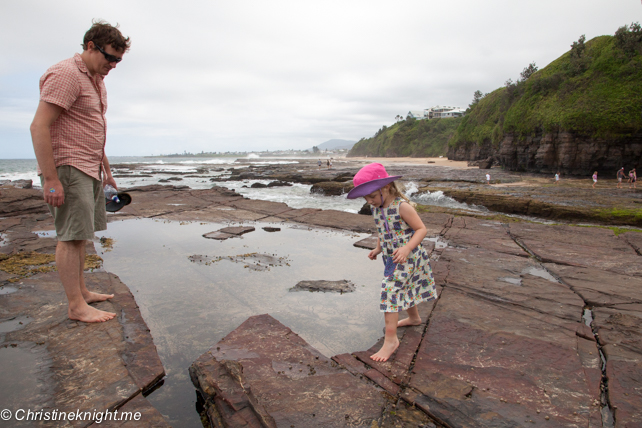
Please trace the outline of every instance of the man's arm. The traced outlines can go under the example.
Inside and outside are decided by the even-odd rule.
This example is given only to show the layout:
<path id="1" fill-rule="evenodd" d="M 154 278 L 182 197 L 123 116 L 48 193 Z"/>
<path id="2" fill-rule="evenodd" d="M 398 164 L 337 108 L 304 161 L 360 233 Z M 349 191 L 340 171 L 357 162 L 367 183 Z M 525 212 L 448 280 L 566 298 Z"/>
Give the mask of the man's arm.
<path id="1" fill-rule="evenodd" d="M 58 177 L 53 155 L 50 128 L 62 112 L 63 108 L 54 104 L 43 101 L 40 101 L 33 121 L 30 128 L 35 154 L 44 179 L 43 190 L 45 202 L 55 207 L 61 206 L 64 202 L 64 191 L 61 183 Z"/>
<path id="2" fill-rule="evenodd" d="M 112 175 L 109 162 L 106 153 L 103 158 L 103 173 L 104 171 L 103 180 L 103 187 L 108 184 L 112 186 L 117 190 L 117 186 L 115 181 Z"/>

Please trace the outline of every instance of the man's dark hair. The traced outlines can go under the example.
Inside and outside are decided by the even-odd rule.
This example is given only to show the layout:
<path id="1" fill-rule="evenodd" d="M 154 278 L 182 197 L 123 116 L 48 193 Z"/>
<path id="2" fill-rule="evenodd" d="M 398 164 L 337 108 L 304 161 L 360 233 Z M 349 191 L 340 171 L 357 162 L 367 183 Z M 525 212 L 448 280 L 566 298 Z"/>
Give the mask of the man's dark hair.
<path id="1" fill-rule="evenodd" d="M 129 50 L 131 43 L 129 37 L 125 38 L 118 29 L 119 25 L 113 26 L 102 20 L 93 20 L 91 28 L 85 33 L 83 43 L 83 50 L 88 50 L 88 42 L 93 41 L 94 44 L 104 48 L 108 45 L 120 52 L 126 52 Z"/>

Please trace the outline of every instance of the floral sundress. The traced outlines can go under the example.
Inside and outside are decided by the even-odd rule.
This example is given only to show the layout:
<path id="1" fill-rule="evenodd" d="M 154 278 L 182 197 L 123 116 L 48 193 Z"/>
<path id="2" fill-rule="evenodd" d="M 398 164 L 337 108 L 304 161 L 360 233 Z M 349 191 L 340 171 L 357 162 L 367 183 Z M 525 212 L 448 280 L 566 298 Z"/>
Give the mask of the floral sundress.
<path id="1" fill-rule="evenodd" d="M 404 200 L 398 196 L 387 208 L 374 208 L 372 211 L 382 250 L 383 259 L 386 266 L 382 283 L 380 310 L 384 312 L 401 312 L 421 302 L 436 298 L 435 284 L 430 266 L 428 253 L 421 244 L 411 251 L 405 263 L 392 264 L 392 255 L 394 250 L 407 244 L 414 234 L 414 230 L 400 217 L 399 206 Z"/>

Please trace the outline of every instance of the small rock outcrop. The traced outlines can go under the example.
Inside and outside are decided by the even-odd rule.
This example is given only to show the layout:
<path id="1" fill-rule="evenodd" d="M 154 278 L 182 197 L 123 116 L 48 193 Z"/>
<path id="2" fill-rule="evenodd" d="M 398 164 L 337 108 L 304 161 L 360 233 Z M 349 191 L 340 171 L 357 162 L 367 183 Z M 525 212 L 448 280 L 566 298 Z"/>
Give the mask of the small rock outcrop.
<path id="1" fill-rule="evenodd" d="M 322 194 L 328 196 L 338 196 L 347 193 L 354 187 L 351 182 L 345 182 L 327 181 L 313 184 L 310 190 L 311 193 L 315 193 Z"/>
<path id="2" fill-rule="evenodd" d="M 336 292 L 341 294 L 355 291 L 356 287 L 352 282 L 345 280 L 334 281 L 320 280 L 310 280 L 306 281 L 301 281 L 297 283 L 295 287 L 291 288 L 290 291 L 307 291 L 314 292 L 318 291 L 327 292 Z"/>
<path id="3" fill-rule="evenodd" d="M 191 380 L 203 398 L 206 417 L 212 422 L 212 426 L 231 426 L 272 427 L 283 426 L 314 427 L 370 426 L 378 420 L 387 400 L 378 388 L 365 380 L 355 376 L 313 348 L 290 329 L 266 314 L 251 317 L 196 360 L 189 369 Z"/>

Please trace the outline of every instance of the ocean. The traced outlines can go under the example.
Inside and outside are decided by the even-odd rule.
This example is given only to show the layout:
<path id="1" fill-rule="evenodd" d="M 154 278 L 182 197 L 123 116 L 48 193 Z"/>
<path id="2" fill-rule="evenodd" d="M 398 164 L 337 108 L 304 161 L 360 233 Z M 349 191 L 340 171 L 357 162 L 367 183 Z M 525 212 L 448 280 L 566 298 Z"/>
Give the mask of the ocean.
<path id="1" fill-rule="evenodd" d="M 246 157 L 189 158 L 183 157 L 149 157 L 113 156 L 109 158 L 116 181 L 120 189 L 156 184 L 167 184 L 185 186 L 195 189 L 207 189 L 215 185 L 231 189 L 251 199 L 272 201 L 285 203 L 292 208 L 299 209 L 304 208 L 331 209 L 355 213 L 359 211 L 364 203 L 362 199 L 350 200 L 343 196 L 326 196 L 310 193 L 311 185 L 296 183 L 287 187 L 255 188 L 249 187 L 255 183 L 269 184 L 270 180 L 251 180 L 211 182 L 212 178 L 229 176 L 229 169 L 247 167 L 250 163 L 256 165 L 297 164 L 302 158 L 290 157 L 260 157 L 252 153 Z M 483 207 L 472 206 L 458 202 L 439 191 L 419 193 L 417 182 L 404 182 L 407 194 L 412 201 L 420 204 L 459 209 L 475 212 L 486 211 Z M 35 159 L 0 159 L 0 183 L 7 180 L 32 180 L 33 186 L 39 189 L 40 181 L 37 175 L 37 163 Z M 133 174 L 126 166 L 130 164 L 144 165 L 144 168 L 137 168 Z"/>

